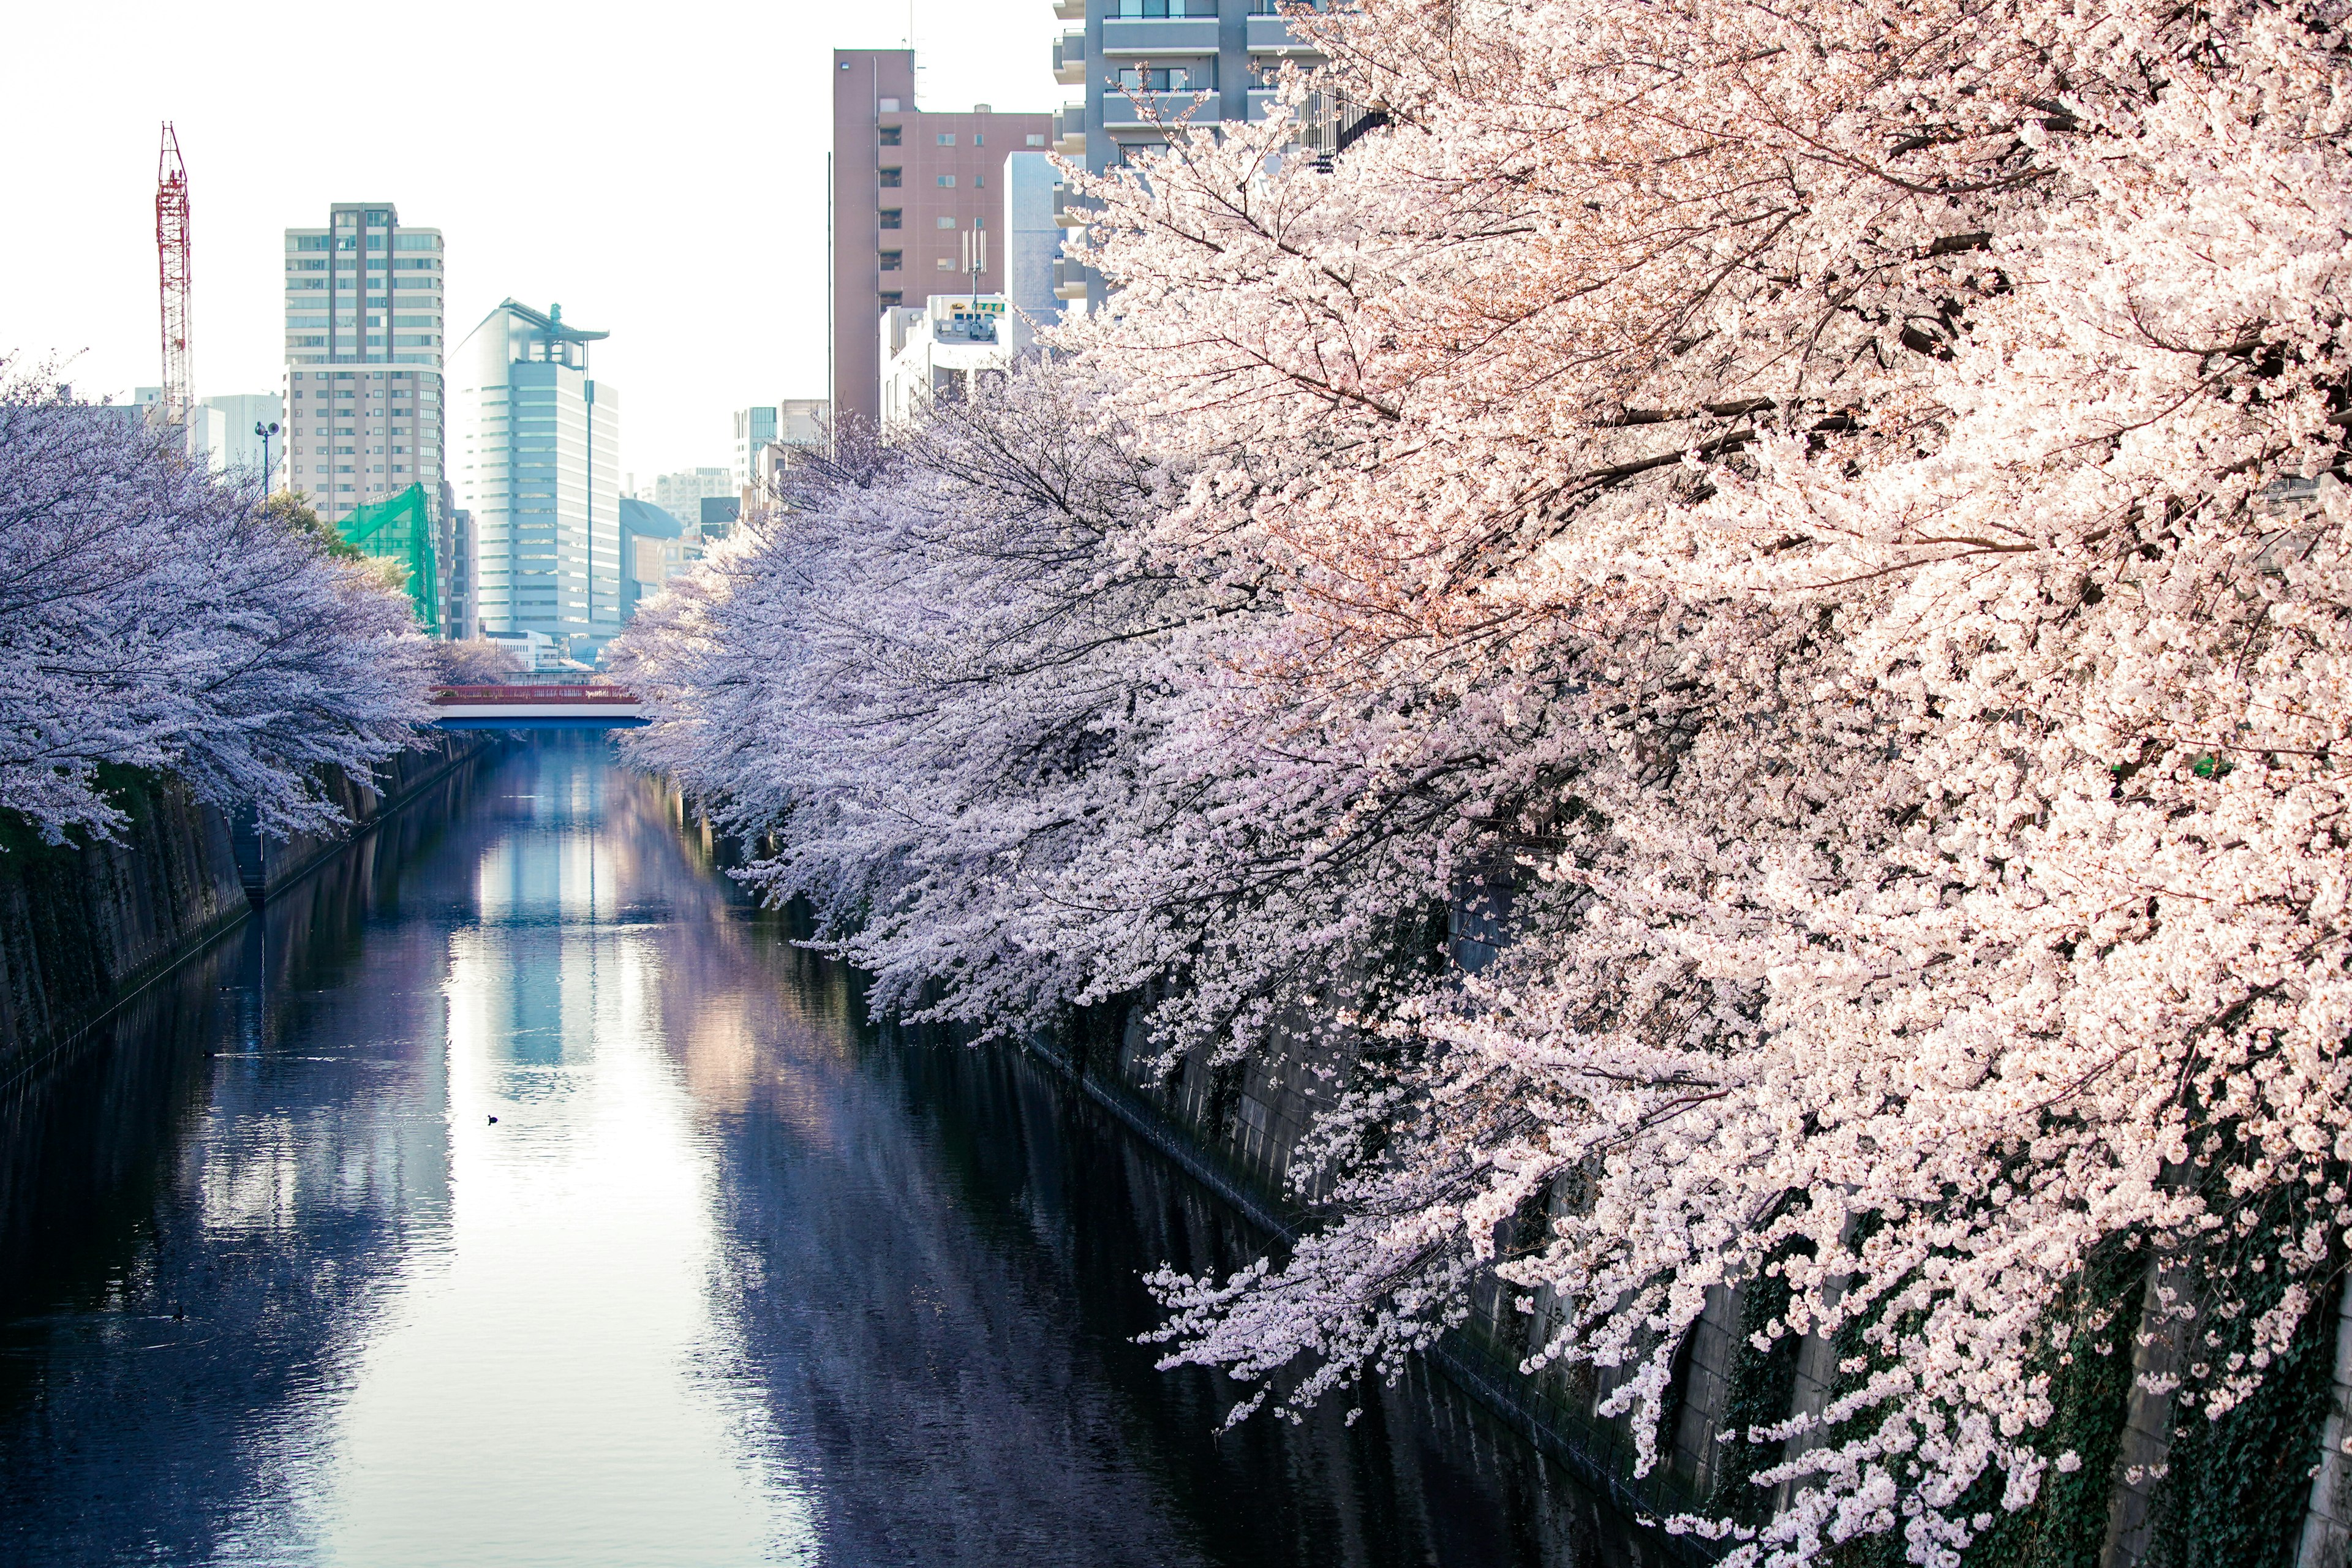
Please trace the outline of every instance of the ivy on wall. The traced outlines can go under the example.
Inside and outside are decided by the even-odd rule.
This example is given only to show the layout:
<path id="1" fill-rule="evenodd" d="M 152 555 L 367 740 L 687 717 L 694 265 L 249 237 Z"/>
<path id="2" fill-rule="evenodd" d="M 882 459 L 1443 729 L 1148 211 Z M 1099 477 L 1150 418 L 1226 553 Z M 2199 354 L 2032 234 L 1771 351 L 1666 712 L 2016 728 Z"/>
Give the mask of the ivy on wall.
<path id="1" fill-rule="evenodd" d="M 1757 1349 L 1753 1339 L 1786 1317 L 1793 1291 L 1776 1269 L 1749 1279 L 1743 1292 L 1738 1342 L 1729 1369 L 1722 1430 L 1729 1435 L 1718 1448 L 1714 1500 L 1727 1515 L 1741 1524 L 1759 1526 L 1770 1517 L 1775 1489 L 1753 1484 L 1754 1474 L 1779 1462 L 1783 1445 L 1748 1441 L 1749 1428 L 1787 1420 L 1794 1396 L 1800 1336 L 1782 1331 L 1763 1350 Z"/>
<path id="2" fill-rule="evenodd" d="M 2011 1568 L 2098 1568 L 2107 1523 L 2109 1497 L 2129 1404 L 2133 1361 L 2132 1337 L 2138 1324 L 2147 1270 L 2145 1251 L 2116 1244 L 2098 1252 L 2053 1309 L 2047 1336 L 2032 1370 L 2049 1378 L 2053 1417 L 2034 1439 L 2035 1447 L 2053 1459 L 2071 1450 L 2082 1462 L 2073 1473 L 2045 1469 L 2035 1503 L 2012 1514 L 1999 1506 L 2005 1478 L 1990 1477 L 1978 1485 L 1978 1507 L 1993 1514 L 1996 1522 L 1967 1552 L 1969 1563 Z"/>
<path id="3" fill-rule="evenodd" d="M 2300 1277 L 2317 1297 L 2285 1349 L 2270 1361 L 2259 1388 L 2216 1420 L 2194 1406 L 2194 1384 L 2178 1413 L 2167 1478 L 2155 1494 L 2148 1568 L 2200 1568 L 2218 1563 L 2238 1568 L 2290 1568 L 2294 1562 L 2333 1385 L 2335 1340 L 2345 1260 L 2339 1237 L 2319 1278 Z M 2288 1188 L 2242 1222 L 2242 1233 L 2221 1244 L 2217 1275 L 2236 1291 L 2240 1310 L 2204 1312 L 2189 1325 L 2189 1368 L 2224 1369 L 2234 1356 L 2254 1356 L 2253 1324 L 2261 1313 L 2277 1303 L 2297 1277 L 2281 1248 L 2292 1227 L 2308 1217 L 2294 1212 L 2302 1201 Z M 2339 1167 L 2325 1172 L 2328 1180 L 2345 1179 Z"/>

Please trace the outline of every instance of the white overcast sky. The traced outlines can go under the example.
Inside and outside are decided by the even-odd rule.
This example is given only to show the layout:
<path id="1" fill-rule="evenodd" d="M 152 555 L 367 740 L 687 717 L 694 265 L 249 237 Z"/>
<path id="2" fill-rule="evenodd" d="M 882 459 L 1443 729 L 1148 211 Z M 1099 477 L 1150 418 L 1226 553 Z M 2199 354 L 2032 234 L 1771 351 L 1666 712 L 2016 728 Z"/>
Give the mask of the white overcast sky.
<path id="1" fill-rule="evenodd" d="M 152 200 L 160 121 L 173 120 L 189 168 L 193 207 L 194 365 L 198 396 L 277 390 L 282 367 L 283 228 L 323 226 L 331 201 L 391 199 L 404 224 L 442 228 L 448 243 L 447 336 L 454 346 L 502 297 L 562 305 L 567 321 L 612 331 L 593 363 L 622 394 L 623 468 L 639 476 L 730 460 L 731 408 L 824 392 L 824 161 L 830 139 L 830 49 L 901 47 L 910 25 L 908 0 L 528 5 L 503 0 L 395 0 L 390 5 L 180 4 L 12 5 L 0 75 L 0 353 L 23 363 L 54 356 L 79 393 L 121 395 L 161 379 Z M 1048 111 L 1069 94 L 1049 73 L 1055 22 L 1048 0 L 912 0 L 921 108 Z"/>

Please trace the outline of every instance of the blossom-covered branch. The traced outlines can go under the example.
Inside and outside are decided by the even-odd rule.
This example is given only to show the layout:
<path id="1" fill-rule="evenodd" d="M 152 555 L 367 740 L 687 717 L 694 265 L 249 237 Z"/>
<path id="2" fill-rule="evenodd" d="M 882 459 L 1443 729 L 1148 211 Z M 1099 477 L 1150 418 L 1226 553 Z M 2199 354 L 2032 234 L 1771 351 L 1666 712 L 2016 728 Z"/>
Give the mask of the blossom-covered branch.
<path id="1" fill-rule="evenodd" d="M 369 565 L 333 559 L 240 484 L 215 479 L 183 457 L 176 438 L 112 410 L 79 404 L 43 379 L 20 375 L 0 386 L 0 802 L 54 840 L 72 829 L 108 834 L 121 820 L 98 779 L 102 763 L 173 771 L 215 803 L 255 803 L 261 826 L 276 834 L 329 826 L 339 819 L 319 772 L 335 766 L 360 774 L 413 742 L 428 713 L 426 647 L 400 593 Z"/>
<path id="2" fill-rule="evenodd" d="M 1548 1325 L 1528 1363 L 1598 1363 L 1648 1458 L 1677 1350 L 1713 1287 L 1779 1280 L 1790 1300 L 1766 1337 L 1816 1333 L 1852 1348 L 1823 1431 L 1759 1430 L 1793 1498 L 1740 1552 L 1801 1561 L 1853 1534 L 1898 1531 L 1915 1561 L 1946 1563 L 2083 1456 L 2050 1447 L 2049 1303 L 2106 1248 L 2159 1258 L 2207 1321 L 2257 1322 L 2260 1344 L 2182 1385 L 2184 1408 L 2228 1411 L 2344 1264 L 2352 1131 L 2344 752 L 2352 702 L 2348 80 L 2341 8 L 2252 3 L 2204 10 L 1921 0 L 1888 7 L 1364 2 L 1297 19 L 1334 63 L 1316 89 L 1387 117 L 1336 160 L 1295 157 L 1286 121 L 1171 132 L 1167 154 L 1083 182 L 1101 206 L 1087 254 L 1117 287 L 1109 308 L 1058 333 L 1060 363 L 811 493 L 774 534 L 677 593 L 637 639 L 659 713 L 646 752 L 778 846 L 754 879 L 814 900 L 891 1002 L 1018 1028 L 1112 995 L 1146 995 L 1159 1040 L 1233 1058 L 1312 1031 L 1365 1047 L 1350 1091 L 1307 1151 L 1324 1222 L 1285 1259 L 1222 1281 L 1161 1275 L 1174 1352 L 1307 1399 L 1402 1363 L 1499 1279 Z M 1433 912 L 1475 900 L 1507 912 L 1505 951 L 1475 976 L 1436 963 Z M 2219 1247 L 2251 1234 L 2266 1248 L 2261 1302 Z M 1064 500 L 1074 451 L 1113 500 Z"/>

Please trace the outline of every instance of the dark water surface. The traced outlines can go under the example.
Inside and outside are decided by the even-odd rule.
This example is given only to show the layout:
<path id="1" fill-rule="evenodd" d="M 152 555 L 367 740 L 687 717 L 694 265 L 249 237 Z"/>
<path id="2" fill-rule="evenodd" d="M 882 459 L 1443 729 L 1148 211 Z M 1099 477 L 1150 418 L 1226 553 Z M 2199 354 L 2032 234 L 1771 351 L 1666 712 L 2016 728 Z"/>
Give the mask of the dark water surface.
<path id="1" fill-rule="evenodd" d="M 714 871 L 656 785 L 610 765 L 600 743 L 520 748 L 405 813 L 123 1012 L 100 1039 L 0 1097 L 0 1563 L 32 1564 L 1585 1564 L 1636 1560 L 1584 1495 L 1435 1382 L 1414 1382 L 1371 1403 L 1361 1421 L 1212 1431 L 1230 1395 L 1205 1373 L 1160 1373 L 1131 1337 L 1153 1319 L 1136 1273 L 1162 1259 L 1232 1264 L 1251 1238 L 1144 1144 L 1018 1056 L 877 1039 L 840 972 L 793 949 Z"/>

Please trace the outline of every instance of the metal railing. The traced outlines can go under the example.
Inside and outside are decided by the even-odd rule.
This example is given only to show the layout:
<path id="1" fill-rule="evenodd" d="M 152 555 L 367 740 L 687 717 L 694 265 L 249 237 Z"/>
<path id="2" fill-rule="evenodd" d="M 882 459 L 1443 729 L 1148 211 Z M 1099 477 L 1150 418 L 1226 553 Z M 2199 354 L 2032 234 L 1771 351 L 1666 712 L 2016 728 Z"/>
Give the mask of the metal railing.
<path id="1" fill-rule="evenodd" d="M 435 701 L 440 705 L 494 703 L 533 704 L 554 703 L 595 703 L 636 705 L 640 699 L 617 684 L 527 685 L 455 686 L 436 688 Z"/>

